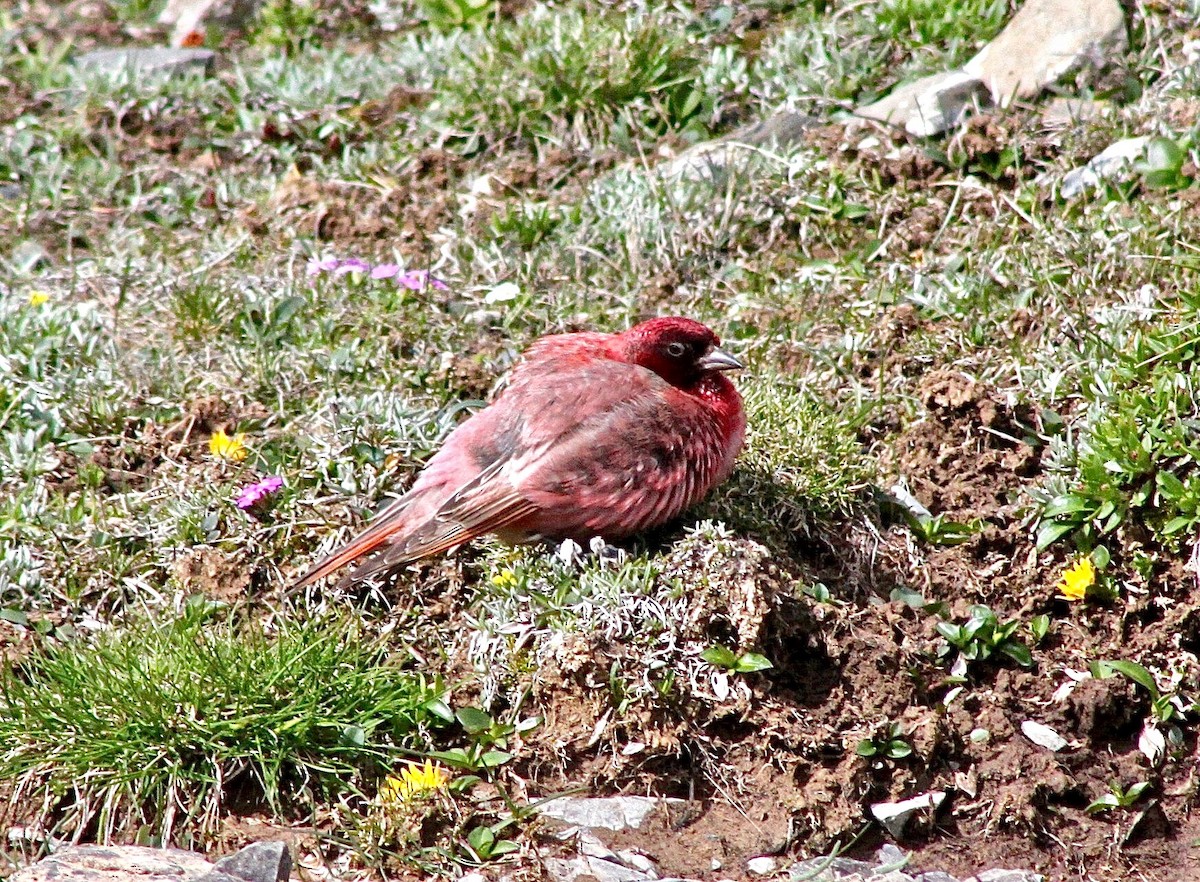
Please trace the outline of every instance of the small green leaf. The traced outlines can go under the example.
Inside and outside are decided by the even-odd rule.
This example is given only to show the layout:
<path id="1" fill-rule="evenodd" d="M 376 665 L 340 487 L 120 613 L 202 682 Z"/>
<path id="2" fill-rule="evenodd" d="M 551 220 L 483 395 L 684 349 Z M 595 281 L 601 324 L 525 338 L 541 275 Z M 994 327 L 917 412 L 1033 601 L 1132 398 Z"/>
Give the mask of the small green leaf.
<path id="1" fill-rule="evenodd" d="M 23 626 L 28 626 L 28 616 L 24 611 L 5 607 L 0 609 L 0 620 L 6 621 L 12 624 Z"/>
<path id="2" fill-rule="evenodd" d="M 750 673 L 771 668 L 773 667 L 772 663 L 763 655 L 755 653 L 746 653 L 736 660 L 735 671 L 742 673 Z"/>
<path id="3" fill-rule="evenodd" d="M 856 755 L 861 757 L 868 758 L 875 756 L 879 750 L 877 745 L 873 739 L 862 739 L 857 744 L 855 750 Z"/>
<path id="4" fill-rule="evenodd" d="M 1050 626 L 1050 616 L 1043 614 L 1032 617 L 1029 624 L 1034 644 L 1040 644 L 1047 634 Z"/>
<path id="5" fill-rule="evenodd" d="M 351 724 L 344 727 L 339 738 L 339 745 L 360 748 L 364 746 L 366 742 L 366 733 L 364 728 L 360 726 Z"/>
<path id="6" fill-rule="evenodd" d="M 1029 648 L 1019 641 L 1009 640 L 1000 647 L 1000 651 L 1015 661 L 1020 665 L 1024 667 L 1033 667 L 1033 660 Z"/>
<path id="7" fill-rule="evenodd" d="M 473 735 L 486 731 L 492 726 L 493 721 L 491 716 L 478 708 L 470 707 L 465 707 L 457 710 L 455 716 L 462 727 L 468 734 Z"/>
<path id="8" fill-rule="evenodd" d="M 1159 692 L 1153 677 L 1145 667 L 1137 663 L 1125 660 L 1097 660 L 1090 665 L 1090 673 L 1098 679 L 1109 679 L 1114 672 L 1119 673 L 1147 689 L 1154 698 L 1158 698 Z"/>
<path id="9" fill-rule="evenodd" d="M 486 769 L 495 768 L 508 762 L 513 758 L 513 754 L 500 750 L 492 750 L 484 753 L 480 758 L 479 766 Z"/>
<path id="10" fill-rule="evenodd" d="M 713 646 L 704 650 L 701 654 L 702 659 L 712 665 L 726 669 L 732 669 L 736 667 L 737 661 L 737 657 L 731 649 L 721 646 Z"/>
<path id="11" fill-rule="evenodd" d="M 1094 814 L 1108 811 L 1119 806 L 1118 798 L 1110 793 L 1102 796 L 1088 805 L 1084 810 L 1090 814 Z"/>

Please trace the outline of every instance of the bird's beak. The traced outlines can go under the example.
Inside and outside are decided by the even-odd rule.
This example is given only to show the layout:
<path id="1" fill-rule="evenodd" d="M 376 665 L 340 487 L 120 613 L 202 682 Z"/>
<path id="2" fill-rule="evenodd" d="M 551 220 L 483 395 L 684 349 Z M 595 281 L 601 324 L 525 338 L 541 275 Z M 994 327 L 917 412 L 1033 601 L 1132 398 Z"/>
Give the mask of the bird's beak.
<path id="1" fill-rule="evenodd" d="M 719 348 L 713 347 L 696 363 L 702 371 L 722 371 L 743 369 L 743 364 L 731 355 Z"/>

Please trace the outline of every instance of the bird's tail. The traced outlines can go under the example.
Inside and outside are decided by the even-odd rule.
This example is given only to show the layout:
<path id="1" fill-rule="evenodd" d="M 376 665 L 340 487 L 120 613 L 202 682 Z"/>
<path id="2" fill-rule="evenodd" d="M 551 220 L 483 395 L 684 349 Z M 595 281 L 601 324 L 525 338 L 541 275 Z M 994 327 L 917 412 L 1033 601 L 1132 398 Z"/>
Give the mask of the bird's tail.
<path id="1" fill-rule="evenodd" d="M 410 510 L 420 494 L 410 493 L 397 500 L 374 519 L 368 528 L 346 544 L 319 561 L 289 587 L 289 594 L 325 577 L 391 541 L 410 526 Z"/>

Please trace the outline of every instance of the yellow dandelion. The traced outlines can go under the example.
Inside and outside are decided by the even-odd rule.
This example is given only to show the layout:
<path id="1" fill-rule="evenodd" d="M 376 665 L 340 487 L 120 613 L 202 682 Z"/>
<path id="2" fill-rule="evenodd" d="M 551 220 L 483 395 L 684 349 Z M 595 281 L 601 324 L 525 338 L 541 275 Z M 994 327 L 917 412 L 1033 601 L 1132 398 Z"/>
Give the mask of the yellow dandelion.
<path id="1" fill-rule="evenodd" d="M 209 444 L 210 451 L 215 457 L 233 462 L 240 462 L 246 459 L 249 452 L 245 445 L 246 435 L 243 431 L 236 433 L 230 438 L 223 429 L 219 429 L 212 433 Z"/>
<path id="2" fill-rule="evenodd" d="M 1085 599 L 1088 589 L 1096 583 L 1096 571 L 1090 559 L 1084 556 L 1064 572 L 1061 579 L 1056 587 L 1062 597 L 1069 601 L 1079 601 Z"/>
<path id="3" fill-rule="evenodd" d="M 43 291 L 35 290 L 30 293 L 28 301 L 30 306 L 37 307 L 47 303 L 50 299 L 50 295 Z"/>
<path id="4" fill-rule="evenodd" d="M 518 587 L 519 581 L 513 570 L 506 568 L 492 576 L 490 580 L 494 586 L 504 589 L 512 589 Z"/>
<path id="5" fill-rule="evenodd" d="M 380 804 L 392 806 L 413 801 L 420 796 L 438 791 L 444 788 L 449 778 L 446 771 L 426 760 L 422 766 L 410 762 L 396 775 L 389 775 L 380 786 L 377 799 Z"/>

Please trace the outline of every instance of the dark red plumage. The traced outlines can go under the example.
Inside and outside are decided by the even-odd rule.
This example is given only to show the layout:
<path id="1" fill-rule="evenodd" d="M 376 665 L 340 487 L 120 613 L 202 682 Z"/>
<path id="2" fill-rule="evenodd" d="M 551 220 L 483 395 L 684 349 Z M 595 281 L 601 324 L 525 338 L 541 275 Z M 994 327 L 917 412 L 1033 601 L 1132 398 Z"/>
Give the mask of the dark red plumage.
<path id="1" fill-rule="evenodd" d="M 379 514 L 363 534 L 321 561 L 296 582 L 296 588 L 311 583 L 372 552 L 378 553 L 349 576 L 354 580 L 450 549 L 483 534 L 495 533 L 508 542 L 571 538 L 584 544 L 594 536 L 621 539 L 673 519 L 728 476 L 744 439 L 745 419 L 739 394 L 722 372 L 742 365 L 718 348 L 719 340 L 710 329 L 690 319 L 656 318 L 617 334 L 587 332 L 547 336 L 533 343 L 494 402 L 457 427 L 419 475 L 410 491 Z"/>

